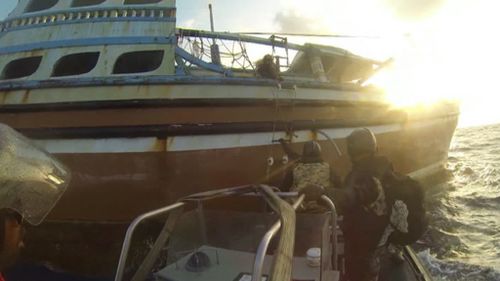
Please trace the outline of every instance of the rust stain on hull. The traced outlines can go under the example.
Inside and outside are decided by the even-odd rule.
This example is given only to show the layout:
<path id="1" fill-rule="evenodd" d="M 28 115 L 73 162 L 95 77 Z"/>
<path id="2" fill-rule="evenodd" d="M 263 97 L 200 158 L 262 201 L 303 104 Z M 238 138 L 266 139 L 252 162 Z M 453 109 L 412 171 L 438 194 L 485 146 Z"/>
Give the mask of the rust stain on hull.
<path id="1" fill-rule="evenodd" d="M 225 187 L 263 182 L 280 185 L 287 167 L 280 161 L 274 161 L 274 166 L 268 167 L 267 159 L 271 157 L 276 160 L 283 159 L 284 153 L 279 144 L 271 145 L 174 152 L 168 150 L 173 138 L 157 140 L 154 144 L 155 152 L 129 153 L 61 154 L 57 156 L 71 168 L 75 176 L 72 185 L 49 217 L 56 220 L 127 221 L 141 213 L 173 202 L 178 198 L 194 193 L 214 188 Z M 407 173 L 429 166 L 446 158 L 449 144 L 457 123 L 444 122 L 425 127 L 386 133 L 377 135 L 381 153 L 393 160 L 395 166 L 399 171 Z M 345 176 L 350 168 L 344 139 L 336 140 L 343 154 L 340 158 L 329 141 L 321 141 L 325 158 L 339 175 Z M 302 148 L 302 142 L 291 145 L 293 149 L 300 152 Z M 108 202 L 114 202 L 111 207 Z"/>

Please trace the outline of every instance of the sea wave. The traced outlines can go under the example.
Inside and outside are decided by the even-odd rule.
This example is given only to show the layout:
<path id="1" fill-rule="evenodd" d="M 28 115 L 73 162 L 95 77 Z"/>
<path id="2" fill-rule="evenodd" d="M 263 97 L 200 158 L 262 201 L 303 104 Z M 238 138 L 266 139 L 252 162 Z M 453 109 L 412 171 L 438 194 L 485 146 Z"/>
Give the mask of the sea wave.
<path id="1" fill-rule="evenodd" d="M 428 249 L 417 254 L 436 281 L 496 281 L 500 280 L 500 272 L 491 267 L 487 267 L 455 261 L 439 259 Z"/>
<path id="2" fill-rule="evenodd" d="M 447 170 L 448 177 L 443 179 L 439 184 L 428 186 L 427 206 L 431 224 L 429 230 L 422 239 L 422 244 L 416 247 L 420 257 L 424 262 L 435 279 L 439 281 L 455 280 L 460 281 L 500 281 L 500 140 L 500 124 L 489 126 L 458 129 L 451 145 Z"/>

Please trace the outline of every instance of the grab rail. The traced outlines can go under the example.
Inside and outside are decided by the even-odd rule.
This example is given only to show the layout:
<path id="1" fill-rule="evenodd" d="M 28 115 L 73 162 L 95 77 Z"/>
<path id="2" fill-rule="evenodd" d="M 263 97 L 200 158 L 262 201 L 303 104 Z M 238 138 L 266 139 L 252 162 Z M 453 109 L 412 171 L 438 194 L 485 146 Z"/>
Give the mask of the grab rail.
<path id="1" fill-rule="evenodd" d="M 259 245 L 254 265 L 254 276 L 261 276 L 264 259 L 268 247 L 271 240 L 281 227 L 281 221 L 283 221 L 285 229 L 289 232 L 288 235 L 283 235 L 280 241 L 280 248 L 283 248 L 283 253 L 278 253 L 275 264 L 283 265 L 274 267 L 283 270 L 275 270 L 281 275 L 291 274 L 291 265 L 285 259 L 293 254 L 293 243 L 289 243 L 290 239 L 294 240 L 295 232 L 295 210 L 304 201 L 305 196 L 301 195 L 292 206 L 281 199 L 280 196 L 289 197 L 298 195 L 295 193 L 285 193 L 275 192 L 272 187 L 263 185 L 257 186 L 243 186 L 215 191 L 211 192 L 201 193 L 196 196 L 187 197 L 182 200 L 185 202 L 179 202 L 144 214 L 136 218 L 130 225 L 125 236 L 114 281 L 123 281 L 125 268 L 133 235 L 137 227 L 145 220 L 177 210 L 185 205 L 188 201 L 201 201 L 233 195 L 244 194 L 251 194 L 258 190 L 263 196 L 271 207 L 280 214 L 280 220 L 276 222 L 266 234 Z M 139 270 L 140 274 L 133 277 L 142 276 L 144 270 Z M 252 278 L 252 280 L 261 280 Z M 150 257 L 154 257 L 153 253 Z M 166 239 L 160 241 L 159 243 Z"/>
<path id="2" fill-rule="evenodd" d="M 144 214 L 135 219 L 131 224 L 128 229 L 123 243 L 119 261 L 116 275 L 114 281 L 122 281 L 126 263 L 126 262 L 131 243 L 132 237 L 138 225 L 144 221 L 144 220 L 164 214 L 184 206 L 186 204 L 182 202 L 176 203 Z"/>
<path id="3" fill-rule="evenodd" d="M 258 247 L 257 252 L 255 258 L 252 277 L 252 281 L 261 281 L 264 261 L 267 250 L 271 240 L 274 237 L 281 227 L 281 220 L 284 220 L 284 214 L 280 213 L 281 218 L 268 230 L 262 239 Z M 302 195 L 293 203 L 293 208 L 295 211 L 303 201 L 306 196 Z M 292 250 L 293 253 L 293 247 Z"/>
<path id="4" fill-rule="evenodd" d="M 330 198 L 325 195 L 322 195 L 321 200 L 327 204 L 331 212 L 332 235 L 332 239 L 333 239 L 332 243 L 333 251 L 333 270 L 337 270 L 338 268 L 338 251 L 337 230 L 337 218 L 338 216 L 335 204 L 333 202 Z"/>

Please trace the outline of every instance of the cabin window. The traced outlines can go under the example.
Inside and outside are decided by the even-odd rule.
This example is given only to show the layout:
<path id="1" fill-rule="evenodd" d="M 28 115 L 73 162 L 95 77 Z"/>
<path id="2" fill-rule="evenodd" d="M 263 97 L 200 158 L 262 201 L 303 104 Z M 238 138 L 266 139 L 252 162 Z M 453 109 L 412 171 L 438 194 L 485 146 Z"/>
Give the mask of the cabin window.
<path id="1" fill-rule="evenodd" d="M 30 76 L 37 71 L 42 59 L 41 55 L 36 57 L 21 58 L 12 61 L 7 64 L 2 74 L 2 79 L 13 79 Z"/>
<path id="2" fill-rule="evenodd" d="M 125 0 L 124 3 L 126 5 L 135 5 L 148 4 L 152 4 L 161 2 L 163 0 Z"/>
<path id="3" fill-rule="evenodd" d="M 140 73 L 153 71 L 159 68 L 162 63 L 164 54 L 164 50 L 156 50 L 154 51 L 141 51 L 126 53 L 121 55 L 117 60 L 114 66 L 113 74 L 137 73 Z"/>
<path id="4" fill-rule="evenodd" d="M 31 0 L 26 9 L 25 10 L 26 13 L 33 12 L 35 12 L 49 9 L 55 6 L 58 2 L 58 0 Z"/>
<path id="5" fill-rule="evenodd" d="M 107 0 L 73 0 L 71 7 L 80 7 L 89 6 L 98 5 L 105 2 Z"/>
<path id="6" fill-rule="evenodd" d="M 94 69 L 97 64 L 99 56 L 99 52 L 91 52 L 87 53 L 81 53 L 68 55 L 63 57 L 56 63 L 52 76 L 56 77 L 65 76 L 78 75 L 87 73 Z"/>

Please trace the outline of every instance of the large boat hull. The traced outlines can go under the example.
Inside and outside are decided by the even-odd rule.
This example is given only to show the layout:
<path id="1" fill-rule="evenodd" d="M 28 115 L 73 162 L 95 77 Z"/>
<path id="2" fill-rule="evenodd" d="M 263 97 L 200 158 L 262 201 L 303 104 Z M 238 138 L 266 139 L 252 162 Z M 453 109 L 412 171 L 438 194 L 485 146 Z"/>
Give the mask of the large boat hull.
<path id="1" fill-rule="evenodd" d="M 252 95 L 251 86 L 219 85 L 152 85 L 147 95 L 145 86 L 113 86 L 98 88 L 100 94 L 110 93 L 109 100 L 90 102 L 95 98 L 93 88 L 74 88 L 38 89 L 3 92 L 4 105 L 0 111 L 0 121 L 10 125 L 31 137 L 41 146 L 53 153 L 72 169 L 73 179 L 68 190 L 50 215 L 47 224 L 29 231 L 26 253 L 31 259 L 51 262 L 69 271 L 110 276 L 117 261 L 122 240 L 127 223 L 140 214 L 169 204 L 187 195 L 211 189 L 257 183 L 268 183 L 279 187 L 286 172 L 293 164 L 277 141 L 281 138 L 290 140 L 292 149 L 299 152 L 306 141 L 315 139 L 320 141 L 325 159 L 342 178 L 351 169 L 346 150 L 345 139 L 355 128 L 366 127 L 374 131 L 379 142 L 380 153 L 389 157 L 398 171 L 421 177 L 437 172 L 445 163 L 450 142 L 458 121 L 458 106 L 452 103 L 442 103 L 429 107 L 397 109 L 377 100 L 378 96 L 367 93 L 351 93 L 338 90 L 329 90 L 333 96 L 325 100 L 327 89 L 277 89 L 275 85 L 256 87 Z M 341 155 L 334 146 L 320 131 L 330 137 L 337 145 Z M 244 98 L 238 99 L 232 98 L 239 90 Z M 276 98 L 275 91 L 284 94 L 286 98 Z M 101 254 L 104 247 L 108 250 L 106 255 Z M 120 90 L 124 97 L 118 98 Z"/>

